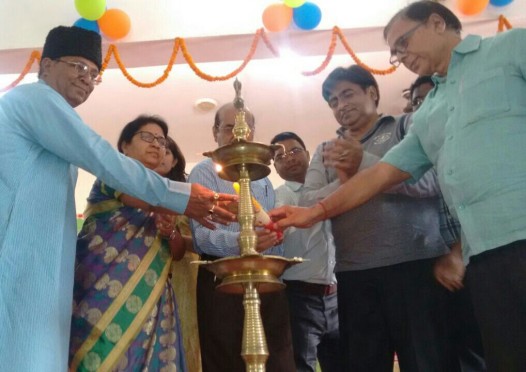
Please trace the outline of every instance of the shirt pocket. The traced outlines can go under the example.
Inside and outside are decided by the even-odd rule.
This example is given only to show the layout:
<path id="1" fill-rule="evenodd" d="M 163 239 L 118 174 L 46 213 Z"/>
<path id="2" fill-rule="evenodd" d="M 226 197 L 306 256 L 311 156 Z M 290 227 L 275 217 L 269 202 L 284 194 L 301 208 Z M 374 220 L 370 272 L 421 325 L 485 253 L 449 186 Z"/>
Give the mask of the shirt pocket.
<path id="1" fill-rule="evenodd" d="M 502 67 L 480 73 L 481 77 L 475 81 L 467 81 L 462 91 L 460 99 L 463 122 L 466 124 L 470 124 L 480 120 L 489 119 L 510 111 L 510 104 L 506 85 L 507 77 Z"/>

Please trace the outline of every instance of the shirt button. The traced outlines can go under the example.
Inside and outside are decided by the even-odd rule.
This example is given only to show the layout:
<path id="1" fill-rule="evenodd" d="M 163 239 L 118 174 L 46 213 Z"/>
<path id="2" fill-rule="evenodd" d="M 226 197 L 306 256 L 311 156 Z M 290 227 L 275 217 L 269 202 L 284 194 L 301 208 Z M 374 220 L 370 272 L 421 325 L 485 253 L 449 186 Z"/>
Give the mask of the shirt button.
<path id="1" fill-rule="evenodd" d="M 454 174 L 453 173 L 453 170 L 449 169 L 451 170 L 447 170 L 447 174 L 450 175 Z"/>
<path id="2" fill-rule="evenodd" d="M 449 111 L 454 111 L 455 107 L 454 106 L 450 106 L 452 107 L 449 107 Z"/>
<path id="3" fill-rule="evenodd" d="M 453 140 L 454 136 L 452 135 L 451 134 L 448 138 L 449 141 Z"/>
<path id="4" fill-rule="evenodd" d="M 458 206 L 458 210 L 464 210 L 465 206 L 461 204 L 461 205 Z"/>

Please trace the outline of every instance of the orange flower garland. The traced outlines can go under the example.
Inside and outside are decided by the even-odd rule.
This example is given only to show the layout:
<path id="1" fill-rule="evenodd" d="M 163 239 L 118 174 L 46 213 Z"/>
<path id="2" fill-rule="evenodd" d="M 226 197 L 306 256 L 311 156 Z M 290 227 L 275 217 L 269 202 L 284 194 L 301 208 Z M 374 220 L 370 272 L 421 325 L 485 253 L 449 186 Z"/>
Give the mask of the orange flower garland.
<path id="1" fill-rule="evenodd" d="M 328 51 L 326 57 L 320 66 L 314 70 L 309 72 L 303 72 L 301 73 L 305 76 L 313 76 L 318 74 L 325 69 L 328 65 L 333 56 L 336 45 L 336 34 L 333 29 L 332 35 L 331 36 L 331 40 Z"/>
<path id="2" fill-rule="evenodd" d="M 373 69 L 369 67 L 359 59 L 347 42 L 343 34 L 339 28 L 336 25 L 333 29 L 333 33 L 337 34 L 344 47 L 349 54 L 356 63 L 367 70 L 373 74 L 378 75 L 385 75 L 393 73 L 397 68 L 393 66 L 385 70 L 381 70 Z"/>
<path id="3" fill-rule="evenodd" d="M 240 66 L 229 74 L 222 76 L 212 76 L 207 74 L 200 70 L 194 62 L 192 58 L 187 49 L 184 39 L 181 38 L 181 49 L 183 53 L 184 58 L 196 75 L 205 80 L 210 81 L 222 81 L 227 80 L 235 76 L 241 72 L 251 60 L 257 48 L 262 29 L 259 29 L 256 33 L 253 40 L 249 51 L 247 55 Z"/>
<path id="4" fill-rule="evenodd" d="M 504 31 L 504 25 L 508 30 L 513 28 L 512 27 L 512 26 L 506 18 L 502 15 L 500 15 L 498 19 L 498 32 L 500 32 Z"/>
<path id="5" fill-rule="evenodd" d="M 180 46 L 179 40 L 180 39 L 176 38 L 174 44 L 171 56 L 162 76 L 158 78 L 153 82 L 149 83 L 144 83 L 140 82 L 130 75 L 124 65 L 120 56 L 116 45 L 110 45 L 106 54 L 101 70 L 100 74 L 101 78 L 109 62 L 112 53 L 114 55 L 116 62 L 119 68 L 128 81 L 137 86 L 143 88 L 151 88 L 160 84 L 165 81 L 168 77 L 175 62 L 176 56 Z"/>
<path id="6" fill-rule="evenodd" d="M 218 76 L 213 76 L 206 73 L 199 69 L 188 50 L 184 38 L 175 38 L 171 56 L 165 69 L 162 75 L 153 82 L 145 83 L 139 81 L 129 74 L 119 54 L 117 46 L 112 43 L 108 48 L 100 72 L 101 77 L 107 68 L 113 54 L 113 56 L 118 66 L 125 77 L 133 84 L 142 88 L 152 88 L 164 82 L 168 77 L 175 63 L 176 57 L 180 49 L 186 62 L 198 77 L 208 81 L 224 81 L 236 76 L 244 69 L 253 58 L 259 42 L 261 38 L 265 45 L 274 56 L 278 57 L 279 53 L 271 43 L 264 29 L 260 28 L 256 32 L 249 50 L 241 65 L 226 75 Z M 318 68 L 311 71 L 301 72 L 305 76 L 312 76 L 321 73 L 328 65 L 333 57 L 336 46 L 337 39 L 338 37 L 347 52 L 357 64 L 376 75 L 385 75 L 393 73 L 397 68 L 393 67 L 382 70 L 371 68 L 358 58 L 356 54 L 348 43 L 340 28 L 335 26 L 332 31 L 330 44 L 325 58 Z M 0 90 L 0 92 L 5 92 L 16 86 L 29 72 L 34 62 L 39 61 L 41 56 L 39 51 L 32 51 L 28 61 L 19 76 L 10 84 Z M 498 32 L 502 32 L 504 28 L 511 29 L 512 27 L 508 20 L 501 14 L 498 19 Z"/>
<path id="7" fill-rule="evenodd" d="M 20 75 L 11 83 L 5 87 L 0 90 L 0 92 L 4 92 L 9 90 L 15 87 L 21 81 L 22 81 L 27 74 L 30 70 L 34 62 L 37 61 L 39 64 L 41 55 L 39 51 L 32 51 L 30 55 L 29 59 Z"/>

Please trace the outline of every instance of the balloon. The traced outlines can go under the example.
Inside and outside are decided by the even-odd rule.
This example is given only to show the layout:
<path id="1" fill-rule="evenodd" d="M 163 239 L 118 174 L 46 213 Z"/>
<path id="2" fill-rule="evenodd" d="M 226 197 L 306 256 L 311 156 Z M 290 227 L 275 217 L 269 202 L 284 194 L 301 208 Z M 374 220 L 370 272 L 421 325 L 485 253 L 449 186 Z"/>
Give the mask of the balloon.
<path id="1" fill-rule="evenodd" d="M 115 9 L 108 9 L 104 14 L 98 21 L 98 24 L 102 33 L 109 39 L 119 39 L 125 37 L 129 33 L 131 26 L 130 18 L 125 12 L 119 9 L 113 8 Z"/>
<path id="2" fill-rule="evenodd" d="M 97 20 L 105 13 L 106 9 L 106 0 L 75 0 L 75 5 L 76 9 L 81 16 L 87 20 L 93 21 Z"/>
<path id="3" fill-rule="evenodd" d="M 284 0 L 285 5 L 291 8 L 296 8 L 301 6 L 307 1 L 305 0 Z"/>
<path id="4" fill-rule="evenodd" d="M 75 20 L 74 26 L 99 33 L 100 33 L 100 29 L 98 25 L 97 21 L 91 21 L 84 18 L 79 18 L 76 22 Z"/>
<path id="5" fill-rule="evenodd" d="M 309 30 L 313 29 L 318 26 L 321 20 L 321 11 L 319 7 L 315 4 L 310 2 L 305 2 L 303 5 L 297 8 L 293 9 L 293 15 L 294 23 L 301 29 L 305 30 Z"/>
<path id="6" fill-rule="evenodd" d="M 490 4 L 496 6 L 505 6 L 514 1 L 512 0 L 490 0 Z"/>
<path id="7" fill-rule="evenodd" d="M 293 9 L 283 4 L 279 3 L 280 4 L 272 4 L 267 7 L 264 11 L 262 17 L 263 23 L 265 27 L 268 31 L 275 32 L 283 31 L 290 25 L 292 18 Z"/>
<path id="8" fill-rule="evenodd" d="M 489 2 L 489 0 L 457 0 L 457 6 L 461 13 L 465 15 L 474 15 L 479 13 L 483 11 L 487 6 Z"/>

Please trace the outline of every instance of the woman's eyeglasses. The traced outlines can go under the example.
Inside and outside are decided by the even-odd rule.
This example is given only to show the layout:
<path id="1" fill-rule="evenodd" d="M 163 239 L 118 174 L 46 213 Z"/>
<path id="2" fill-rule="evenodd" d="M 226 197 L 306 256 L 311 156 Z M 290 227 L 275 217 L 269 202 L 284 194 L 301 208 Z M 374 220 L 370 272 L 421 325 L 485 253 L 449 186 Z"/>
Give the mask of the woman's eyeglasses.
<path id="1" fill-rule="evenodd" d="M 61 59 L 57 59 L 58 62 L 62 62 L 74 66 L 75 72 L 81 77 L 89 76 L 89 78 L 94 85 L 98 85 L 101 81 L 100 75 L 99 71 L 94 69 L 92 70 L 89 66 L 82 62 L 78 61 L 69 61 Z"/>
<path id="2" fill-rule="evenodd" d="M 144 142 L 153 143 L 155 139 L 159 145 L 160 146 L 164 148 L 167 146 L 167 142 L 168 142 L 166 138 L 161 136 L 156 136 L 153 134 L 149 132 L 145 131 L 140 131 L 136 133 L 136 135 L 140 135 L 141 140 L 146 141 Z"/>

